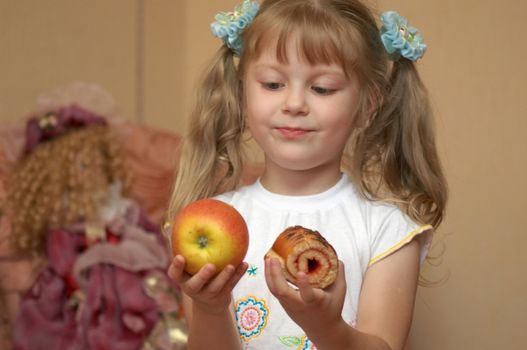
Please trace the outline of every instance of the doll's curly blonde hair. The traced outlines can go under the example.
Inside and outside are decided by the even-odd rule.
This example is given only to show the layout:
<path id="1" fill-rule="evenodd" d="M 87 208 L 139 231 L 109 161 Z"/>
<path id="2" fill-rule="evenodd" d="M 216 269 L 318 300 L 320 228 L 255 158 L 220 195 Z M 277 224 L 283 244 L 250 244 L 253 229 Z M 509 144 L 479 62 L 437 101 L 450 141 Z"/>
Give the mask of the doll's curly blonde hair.
<path id="1" fill-rule="evenodd" d="M 121 183 L 124 194 L 129 191 L 131 184 L 131 176 L 125 165 L 123 154 L 109 127 L 98 125 L 91 125 L 86 127 L 69 130 L 63 134 L 40 144 L 21 159 L 8 178 L 7 208 L 10 212 L 13 246 L 20 254 L 41 255 L 44 249 L 46 229 L 60 227 L 76 223 L 97 220 L 98 212 L 104 202 L 109 185 L 116 182 Z"/>

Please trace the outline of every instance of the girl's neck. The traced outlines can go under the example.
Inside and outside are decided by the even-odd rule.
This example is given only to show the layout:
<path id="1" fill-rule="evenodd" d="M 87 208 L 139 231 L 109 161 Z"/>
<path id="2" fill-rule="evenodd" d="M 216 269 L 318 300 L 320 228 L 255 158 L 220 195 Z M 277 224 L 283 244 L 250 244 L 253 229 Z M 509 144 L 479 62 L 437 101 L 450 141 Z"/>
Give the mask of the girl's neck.
<path id="1" fill-rule="evenodd" d="M 276 166 L 270 166 L 267 164 L 263 173 L 260 179 L 262 186 L 269 191 L 277 194 L 288 195 L 311 195 L 321 193 L 331 188 L 341 179 L 342 174 L 339 166 L 335 166 L 329 167 L 325 166 L 304 170 L 296 170 L 286 169 Z"/>

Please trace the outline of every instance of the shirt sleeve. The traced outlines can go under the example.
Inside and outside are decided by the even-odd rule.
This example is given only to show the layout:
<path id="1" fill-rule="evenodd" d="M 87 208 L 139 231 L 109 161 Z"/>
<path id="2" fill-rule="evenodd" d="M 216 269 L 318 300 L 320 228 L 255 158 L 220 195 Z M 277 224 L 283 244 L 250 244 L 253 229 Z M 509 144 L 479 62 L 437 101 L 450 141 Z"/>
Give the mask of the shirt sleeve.
<path id="1" fill-rule="evenodd" d="M 427 255 L 431 244 L 433 233 L 433 227 L 430 225 L 420 225 L 414 222 L 406 215 L 397 208 L 392 208 L 388 209 L 384 208 L 373 215 L 372 230 L 370 233 L 370 259 L 368 266 L 372 265 L 395 252 L 416 238 L 421 240 L 421 244 L 420 261 L 423 262 Z"/>

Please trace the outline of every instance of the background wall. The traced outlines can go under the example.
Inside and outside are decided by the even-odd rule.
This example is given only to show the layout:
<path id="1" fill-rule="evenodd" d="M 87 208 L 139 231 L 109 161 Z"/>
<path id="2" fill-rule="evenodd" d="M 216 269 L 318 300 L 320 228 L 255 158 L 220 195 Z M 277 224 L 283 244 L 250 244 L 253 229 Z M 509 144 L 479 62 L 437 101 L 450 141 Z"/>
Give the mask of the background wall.
<path id="1" fill-rule="evenodd" d="M 470 349 L 525 349 L 527 338 L 525 330 L 527 310 L 527 258 L 524 252 L 527 241 L 527 187 L 524 180 L 527 169 L 527 69 L 524 63 L 527 56 L 523 25 L 527 2 L 520 0 L 493 1 L 489 0 L 380 0 L 371 2 L 380 11 L 395 9 L 405 15 L 423 34 L 430 49 L 418 66 L 431 93 L 437 115 L 440 149 L 450 187 L 450 198 L 447 217 L 436 238 L 435 255 L 443 254 L 439 266 L 425 268 L 425 275 L 434 280 L 446 279 L 440 285 L 419 290 L 411 339 L 412 349 L 443 350 Z M 73 0 L 0 0 L 0 122 L 18 121 L 34 109 L 36 96 L 41 92 L 80 80 L 98 83 L 111 92 L 123 117 L 183 134 L 194 85 L 204 64 L 220 44 L 210 35 L 209 24 L 217 11 L 231 9 L 237 0 L 93 0 L 89 1 Z"/>

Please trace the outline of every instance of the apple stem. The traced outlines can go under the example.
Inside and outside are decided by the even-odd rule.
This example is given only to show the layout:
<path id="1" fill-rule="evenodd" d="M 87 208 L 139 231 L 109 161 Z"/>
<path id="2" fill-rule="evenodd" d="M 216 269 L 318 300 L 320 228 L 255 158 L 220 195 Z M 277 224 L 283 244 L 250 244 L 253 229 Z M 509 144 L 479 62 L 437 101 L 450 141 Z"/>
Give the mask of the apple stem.
<path id="1" fill-rule="evenodd" d="M 208 242 L 208 238 L 205 236 L 200 236 L 198 239 L 198 243 L 200 248 L 205 248 L 207 246 Z"/>

